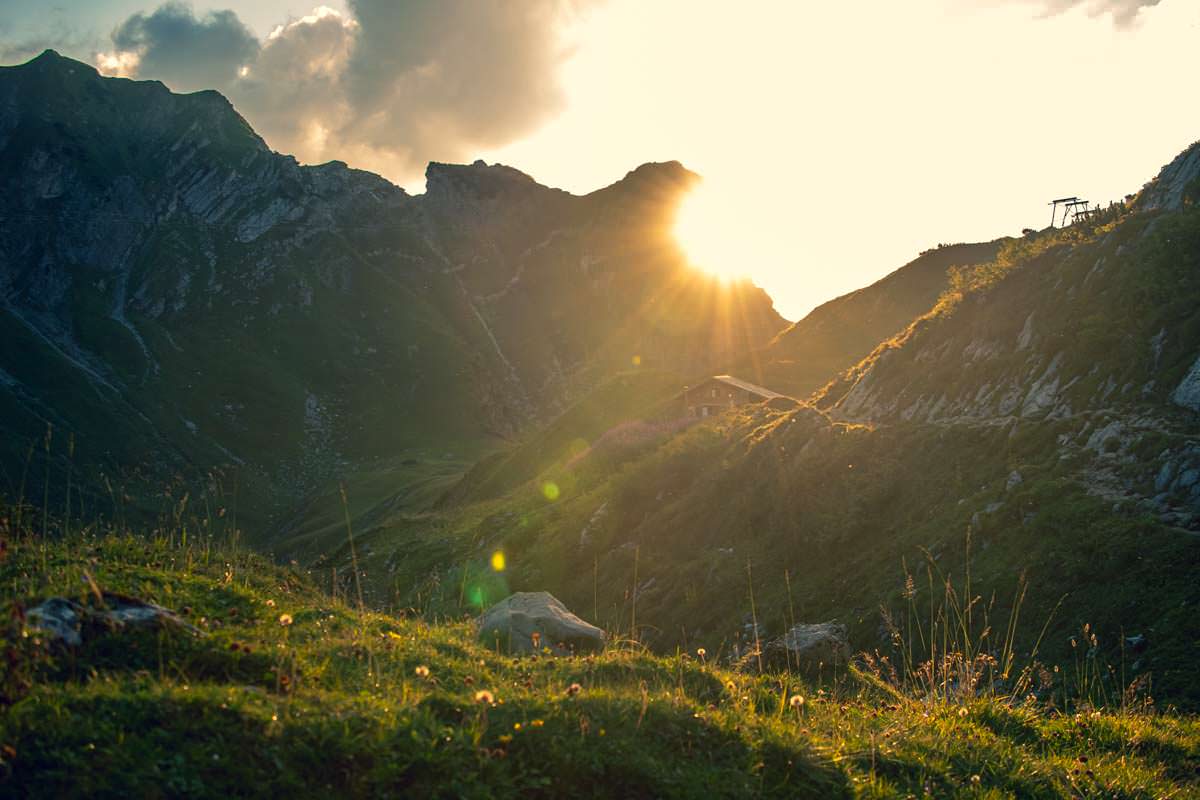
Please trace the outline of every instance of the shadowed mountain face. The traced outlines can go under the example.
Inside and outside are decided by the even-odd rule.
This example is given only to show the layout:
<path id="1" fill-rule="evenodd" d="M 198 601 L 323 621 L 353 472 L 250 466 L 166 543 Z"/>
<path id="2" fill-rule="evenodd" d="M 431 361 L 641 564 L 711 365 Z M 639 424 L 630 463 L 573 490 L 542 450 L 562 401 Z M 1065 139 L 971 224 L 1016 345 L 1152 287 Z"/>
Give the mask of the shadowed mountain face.
<path id="1" fill-rule="evenodd" d="M 30 448 L 41 454 L 48 421 L 51 485 L 68 469 L 68 440 L 73 438 L 74 468 L 106 474 L 113 489 L 84 502 L 107 512 L 126 491 L 145 505 L 146 489 L 163 494 L 151 507 L 172 507 L 199 477 L 230 506 L 232 495 L 259 526 L 286 513 L 317 487 L 363 463 L 454 450 L 461 459 L 496 437 L 509 437 L 553 415 L 585 388 L 635 360 L 687 372 L 705 370 L 766 342 L 785 325 L 763 292 L 748 286 L 729 290 L 688 268 L 670 234 L 673 210 L 695 177 L 677 163 L 645 165 L 606 189 L 581 197 L 547 188 L 507 166 L 430 164 L 427 193 L 415 197 L 375 175 L 332 163 L 306 168 L 270 149 L 215 91 L 176 96 L 158 83 L 102 78 L 92 68 L 49 51 L 24 66 L 0 68 L 0 397 L 7 493 L 17 495 Z"/>

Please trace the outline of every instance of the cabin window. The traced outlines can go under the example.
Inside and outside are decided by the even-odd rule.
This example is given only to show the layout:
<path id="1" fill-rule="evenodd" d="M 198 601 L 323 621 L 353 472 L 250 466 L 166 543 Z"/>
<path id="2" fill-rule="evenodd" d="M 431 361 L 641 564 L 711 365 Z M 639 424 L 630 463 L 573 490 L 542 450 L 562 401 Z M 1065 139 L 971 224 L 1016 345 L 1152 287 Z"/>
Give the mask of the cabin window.
<path id="1" fill-rule="evenodd" d="M 717 389 L 712 387 L 711 391 L 711 395 L 712 399 L 717 397 Z"/>

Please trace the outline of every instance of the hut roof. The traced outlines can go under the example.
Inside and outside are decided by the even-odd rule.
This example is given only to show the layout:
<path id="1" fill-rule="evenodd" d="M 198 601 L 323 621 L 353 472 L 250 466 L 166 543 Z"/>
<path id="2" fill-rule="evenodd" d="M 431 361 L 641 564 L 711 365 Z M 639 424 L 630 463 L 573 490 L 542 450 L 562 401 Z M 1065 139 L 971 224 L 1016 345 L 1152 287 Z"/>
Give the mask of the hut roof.
<path id="1" fill-rule="evenodd" d="M 761 386 L 740 379 L 729 375 L 715 375 L 711 379 L 733 387 L 741 389 L 769 400 L 785 396 Z"/>

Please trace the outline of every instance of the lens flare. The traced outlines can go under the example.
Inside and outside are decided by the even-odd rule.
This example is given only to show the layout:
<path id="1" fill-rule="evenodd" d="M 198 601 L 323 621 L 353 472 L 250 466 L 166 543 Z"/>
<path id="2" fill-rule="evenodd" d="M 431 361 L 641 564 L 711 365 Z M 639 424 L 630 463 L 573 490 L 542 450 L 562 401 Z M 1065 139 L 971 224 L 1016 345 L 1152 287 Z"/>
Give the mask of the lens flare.
<path id="1" fill-rule="evenodd" d="M 491 557 L 491 567 L 496 572 L 503 572 L 506 568 L 506 558 L 504 553 L 498 550 L 493 553 Z"/>
<path id="2" fill-rule="evenodd" d="M 542 495 L 548 500 L 552 502 L 556 501 L 560 495 L 560 489 L 557 484 L 551 481 L 547 481 L 542 486 Z"/>

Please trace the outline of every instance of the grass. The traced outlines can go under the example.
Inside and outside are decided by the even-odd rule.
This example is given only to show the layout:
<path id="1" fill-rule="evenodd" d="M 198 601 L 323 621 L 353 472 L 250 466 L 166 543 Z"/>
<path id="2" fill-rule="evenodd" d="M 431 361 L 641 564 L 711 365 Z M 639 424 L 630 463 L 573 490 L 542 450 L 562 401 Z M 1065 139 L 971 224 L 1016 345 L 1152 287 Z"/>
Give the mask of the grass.
<path id="1" fill-rule="evenodd" d="M 0 577 L 6 613 L 53 594 L 93 603 L 96 589 L 133 595 L 178 610 L 204 634 L 168 629 L 100 635 L 75 652 L 54 651 L 8 630 L 4 710 L 0 717 L 0 792 L 8 796 L 329 796 L 373 796 L 390 793 L 445 797 L 911 797 L 1185 797 L 1200 791 L 1200 723 L 1192 717 L 1118 708 L 1064 714 L 1040 702 L 995 695 L 921 696 L 859 670 L 823 684 L 799 675 L 737 673 L 696 654 L 653 655 L 631 642 L 612 642 L 603 653 L 562 658 L 513 658 L 479 646 L 467 621 L 440 623 L 361 610 L 321 592 L 305 573 L 187 534 L 148 538 L 87 530 L 51 541 L 8 530 Z"/>

